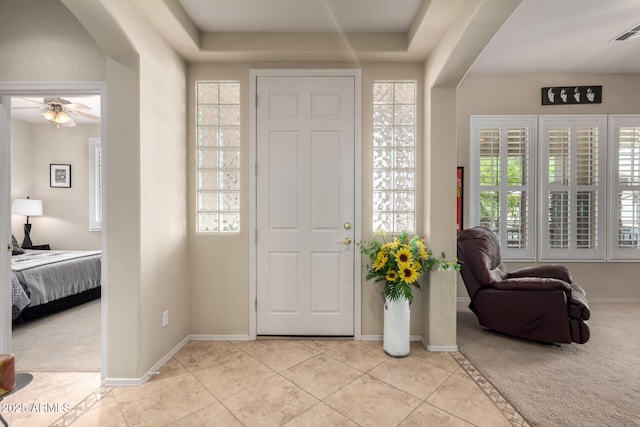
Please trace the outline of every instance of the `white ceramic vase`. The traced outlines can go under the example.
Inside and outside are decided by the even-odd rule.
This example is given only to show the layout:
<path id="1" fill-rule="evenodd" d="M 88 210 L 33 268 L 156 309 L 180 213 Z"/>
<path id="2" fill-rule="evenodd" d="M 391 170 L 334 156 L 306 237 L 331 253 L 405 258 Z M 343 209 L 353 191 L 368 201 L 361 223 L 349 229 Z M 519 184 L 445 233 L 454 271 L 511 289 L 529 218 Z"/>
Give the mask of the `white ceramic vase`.
<path id="1" fill-rule="evenodd" d="M 401 298 L 392 301 L 385 297 L 384 312 L 384 323 L 383 346 L 385 353 L 393 357 L 404 357 L 408 355 L 410 351 L 410 305 L 408 300 Z"/>

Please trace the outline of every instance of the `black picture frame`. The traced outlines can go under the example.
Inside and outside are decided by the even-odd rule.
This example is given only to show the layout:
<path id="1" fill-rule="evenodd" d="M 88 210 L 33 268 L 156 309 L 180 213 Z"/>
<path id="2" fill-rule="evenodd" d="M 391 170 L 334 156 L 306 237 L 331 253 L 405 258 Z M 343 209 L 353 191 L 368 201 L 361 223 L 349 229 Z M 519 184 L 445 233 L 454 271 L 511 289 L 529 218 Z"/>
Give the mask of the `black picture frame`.
<path id="1" fill-rule="evenodd" d="M 602 86 L 595 86 L 573 86 L 551 87 L 545 87 L 541 88 L 541 101 L 542 105 L 567 105 L 590 104 L 602 104 Z"/>
<path id="2" fill-rule="evenodd" d="M 50 188 L 71 188 L 71 164 L 50 164 Z"/>

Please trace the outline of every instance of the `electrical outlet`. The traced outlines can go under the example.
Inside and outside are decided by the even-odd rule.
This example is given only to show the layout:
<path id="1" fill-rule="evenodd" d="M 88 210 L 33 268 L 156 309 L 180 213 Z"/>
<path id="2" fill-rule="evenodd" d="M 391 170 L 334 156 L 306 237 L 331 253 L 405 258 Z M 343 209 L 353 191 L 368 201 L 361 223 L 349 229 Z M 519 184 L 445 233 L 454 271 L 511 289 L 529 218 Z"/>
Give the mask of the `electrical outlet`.
<path id="1" fill-rule="evenodd" d="M 166 310 L 163 312 L 162 319 L 162 327 L 167 327 L 169 322 L 169 314 L 168 310 Z"/>

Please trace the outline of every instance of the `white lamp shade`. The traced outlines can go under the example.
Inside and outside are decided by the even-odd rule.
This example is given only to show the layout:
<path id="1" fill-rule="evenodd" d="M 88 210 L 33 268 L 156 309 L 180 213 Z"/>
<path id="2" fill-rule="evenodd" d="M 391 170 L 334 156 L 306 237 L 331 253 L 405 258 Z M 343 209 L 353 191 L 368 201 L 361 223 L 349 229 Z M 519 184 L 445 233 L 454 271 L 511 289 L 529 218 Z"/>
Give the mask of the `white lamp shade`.
<path id="1" fill-rule="evenodd" d="M 33 199 L 14 199 L 12 203 L 12 214 L 18 215 L 29 216 L 42 216 L 43 212 L 42 201 Z"/>

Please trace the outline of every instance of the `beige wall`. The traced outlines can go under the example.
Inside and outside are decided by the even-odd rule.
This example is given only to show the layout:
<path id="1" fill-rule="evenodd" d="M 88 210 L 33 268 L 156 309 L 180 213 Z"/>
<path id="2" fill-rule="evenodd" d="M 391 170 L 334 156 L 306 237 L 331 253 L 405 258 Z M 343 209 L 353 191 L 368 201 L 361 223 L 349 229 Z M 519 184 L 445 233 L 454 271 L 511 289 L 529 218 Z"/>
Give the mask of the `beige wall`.
<path id="1" fill-rule="evenodd" d="M 106 71 L 108 91 L 107 112 L 107 218 L 108 288 L 108 378 L 146 378 L 147 372 L 189 334 L 188 314 L 189 280 L 186 223 L 186 157 L 185 64 L 127 0 L 111 0 L 88 2 L 81 0 L 65 0 L 65 4 L 83 23 L 107 55 Z M 169 326 L 162 328 L 162 315 L 165 310 L 169 312 Z"/>
<path id="2" fill-rule="evenodd" d="M 56 128 L 49 124 L 32 124 L 17 120 L 12 120 L 12 198 L 25 198 L 26 196 L 43 201 L 44 216 L 29 218 L 33 225 L 31 237 L 34 244 L 50 244 L 52 249 L 67 250 L 101 250 L 101 233 L 89 231 L 89 161 L 88 138 L 100 137 L 100 125 L 82 125 L 66 128 Z M 51 188 L 49 180 L 49 165 L 53 164 L 71 164 L 71 188 Z M 18 241 L 22 242 L 24 217 L 12 215 L 12 229 Z M 27 132 L 28 138 L 23 138 L 24 128 Z"/>
<path id="3" fill-rule="evenodd" d="M 105 79 L 105 58 L 95 43 L 82 26 L 59 1 L 43 0 L 0 0 L 0 74 L 0 81 L 70 81 L 89 80 L 100 81 Z"/>
<path id="4" fill-rule="evenodd" d="M 507 75 L 468 75 L 459 87 L 458 106 L 458 165 L 469 167 L 469 125 L 470 115 L 542 114 L 640 114 L 640 74 L 511 74 Z M 637 285 L 637 278 L 640 273 L 640 263 L 565 263 L 571 270 L 576 282 L 585 288 L 590 299 L 599 298 L 640 298 L 640 289 Z M 596 105 L 541 106 L 541 88 L 551 86 L 566 86 L 586 85 L 603 85 L 603 103 Z M 465 224 L 468 218 L 468 191 L 465 191 Z M 522 263 L 508 263 L 508 270 L 527 265 Z M 468 296 L 459 279 L 459 295 L 464 297 Z M 465 177 L 465 187 L 469 188 L 469 178 L 468 173 Z"/>
<path id="5" fill-rule="evenodd" d="M 249 335 L 249 214 L 249 150 L 249 106 L 244 102 L 241 113 L 241 190 L 242 194 L 241 231 L 238 235 L 218 235 L 196 234 L 194 221 L 195 203 L 195 191 L 189 190 L 189 216 L 191 288 L 191 334 Z M 196 80 L 239 80 L 241 84 L 241 98 L 247 100 L 249 96 L 249 73 L 252 68 L 292 69 L 299 68 L 358 68 L 362 70 L 362 216 L 357 226 L 362 226 L 362 236 L 365 240 L 371 237 L 372 184 L 371 179 L 372 98 L 371 85 L 374 80 L 392 79 L 417 81 L 418 109 L 422 110 L 422 88 L 423 64 L 409 63 L 386 64 L 376 63 L 354 64 L 311 64 L 257 63 L 232 65 L 220 64 L 192 64 L 189 68 L 188 89 L 189 145 L 189 189 L 195 189 L 195 144 L 194 89 Z M 382 333 L 382 306 L 380 296 L 381 286 L 362 280 L 362 335 L 378 335 Z M 416 300 L 412 306 L 412 334 L 420 334 L 421 304 Z M 417 188 L 418 219 L 422 218 L 422 188 Z M 422 127 L 419 121 L 416 140 L 421 141 Z M 418 146 L 418 160 L 422 146 Z M 419 177 L 422 169 L 418 164 Z"/>
<path id="6" fill-rule="evenodd" d="M 22 1 L 0 0 L 1 12 L 0 17 L 0 81 L 107 81 L 107 108 L 103 110 L 106 124 L 107 191 L 107 281 L 104 291 L 108 304 L 108 348 L 106 378 L 143 378 L 149 369 L 186 337 L 189 331 L 188 318 L 189 275 L 187 270 L 185 133 L 186 135 L 184 64 L 125 0 L 94 1 L 76 0 L 28 0 Z M 170 326 L 162 329 L 161 322 L 163 310 L 170 311 Z"/>
<path id="7" fill-rule="evenodd" d="M 427 59 L 425 66 L 425 134 L 424 141 L 425 197 L 424 224 L 435 252 L 444 251 L 454 257 L 456 236 L 455 209 L 456 154 L 457 148 L 456 112 L 458 107 L 457 88 L 474 61 L 494 34 L 521 1 L 484 0 L 469 2 L 464 5 L 444 36 Z M 422 325 L 422 334 L 429 350 L 457 350 L 456 328 L 456 272 L 434 272 L 429 275 L 428 282 L 422 293 L 423 308 Z"/>
<path id="8" fill-rule="evenodd" d="M 371 210 L 371 152 L 368 143 L 371 139 L 371 81 L 378 79 L 412 79 L 418 82 L 419 106 L 418 137 L 417 167 L 418 171 L 417 206 L 418 232 L 426 234 L 435 251 L 445 250 L 451 257 L 455 251 L 455 202 L 457 86 L 483 47 L 520 1 L 484 0 L 471 2 L 462 9 L 444 39 L 440 41 L 431 58 L 424 64 L 388 63 L 314 63 L 294 64 L 290 63 L 222 64 L 192 64 L 189 68 L 188 91 L 189 143 L 189 189 L 195 188 L 195 138 L 193 85 L 197 79 L 224 79 L 241 80 L 244 100 L 247 95 L 250 68 L 357 68 L 362 70 L 362 238 L 370 238 Z M 196 235 L 191 213 L 189 223 L 191 258 L 191 332 L 195 334 L 247 334 L 249 329 L 248 270 L 249 237 L 246 225 L 238 236 L 218 236 Z M 412 306 L 411 334 L 423 336 L 436 347 L 453 349 L 456 342 L 455 312 L 456 273 L 433 273 L 425 283 L 421 298 L 416 298 Z M 379 288 L 363 281 L 361 298 L 362 308 L 362 335 L 381 335 L 383 314 Z M 248 105 L 242 111 L 242 135 L 243 176 L 250 176 L 246 161 L 248 157 Z M 242 181 L 243 207 L 248 205 L 247 182 Z M 189 212 L 195 211 L 195 192 L 189 190 Z M 249 212 L 245 208 L 241 216 L 242 223 L 247 225 Z"/>
<path id="9" fill-rule="evenodd" d="M 15 198 L 23 198 L 32 193 L 32 164 L 31 125 L 26 122 L 12 119 L 11 124 L 11 201 Z M 26 218 L 22 216 L 17 216 L 11 215 L 11 227 L 12 233 L 21 245 L 24 236 L 23 227 Z M 33 233 L 39 225 L 40 218 L 34 217 L 29 219 L 33 226 Z"/>

